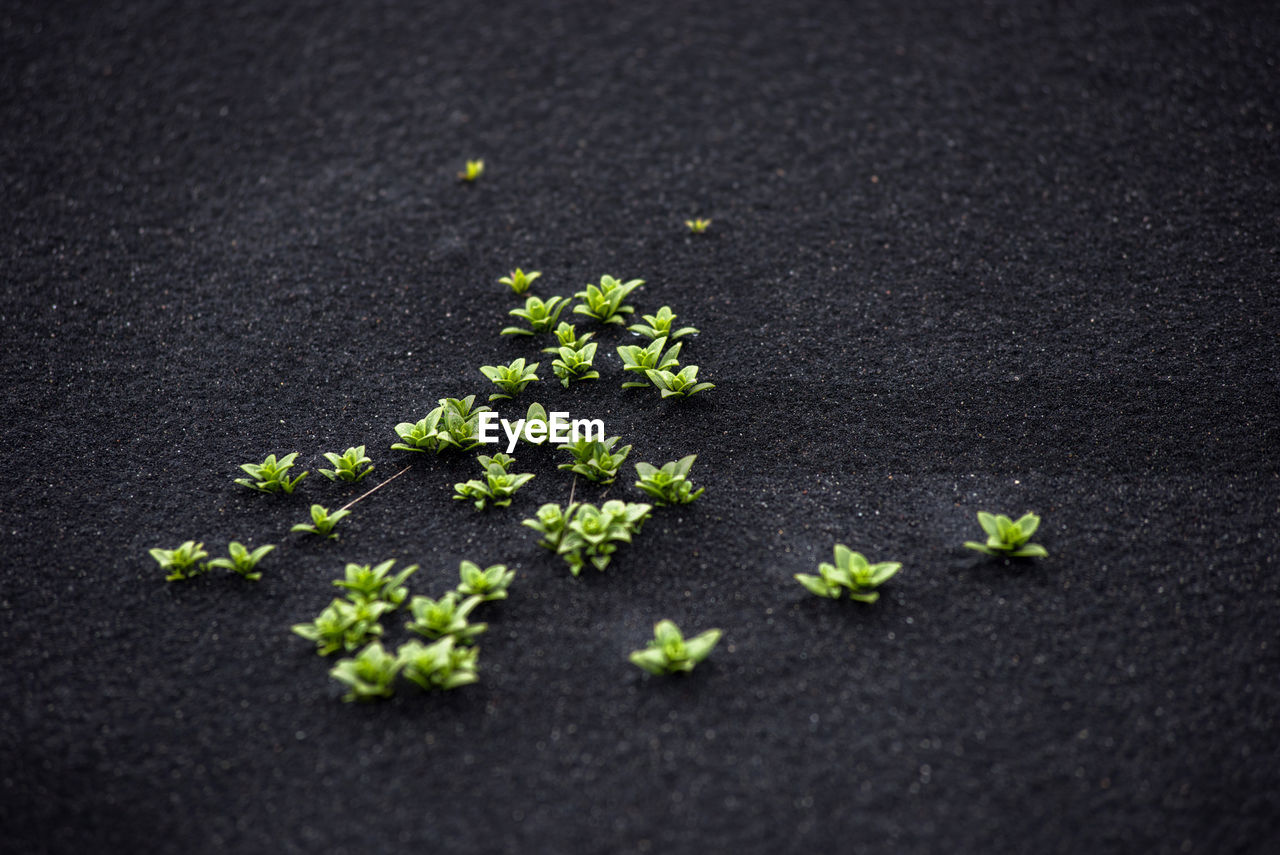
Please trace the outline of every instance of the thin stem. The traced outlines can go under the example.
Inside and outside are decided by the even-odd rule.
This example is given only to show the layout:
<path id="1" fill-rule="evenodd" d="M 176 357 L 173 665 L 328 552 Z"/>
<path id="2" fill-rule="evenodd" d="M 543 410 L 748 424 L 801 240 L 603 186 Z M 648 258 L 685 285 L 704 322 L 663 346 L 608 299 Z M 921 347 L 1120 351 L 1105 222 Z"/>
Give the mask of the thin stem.
<path id="1" fill-rule="evenodd" d="M 380 489 L 412 468 L 412 463 L 389 478 L 358 497 L 342 507 L 338 510 L 345 510 L 350 508 L 355 504 Z"/>

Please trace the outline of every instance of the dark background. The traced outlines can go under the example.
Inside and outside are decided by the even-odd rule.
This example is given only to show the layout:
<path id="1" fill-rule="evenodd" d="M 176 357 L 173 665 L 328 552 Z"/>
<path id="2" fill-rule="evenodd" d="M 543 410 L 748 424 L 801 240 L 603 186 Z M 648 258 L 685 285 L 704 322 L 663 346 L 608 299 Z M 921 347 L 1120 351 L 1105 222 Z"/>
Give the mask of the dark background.
<path id="1" fill-rule="evenodd" d="M 7 497 L 0 508 L 0 848 L 17 852 L 709 852 L 1268 852 L 1280 837 L 1276 530 L 1280 16 L 1274 3 L 627 3 L 6 3 L 0 17 L 0 266 Z M 517 521 L 570 490 L 553 451 L 521 449 L 519 466 L 538 475 L 510 510 L 481 515 L 450 499 L 451 483 L 479 472 L 472 457 L 428 459 L 357 507 L 334 544 L 285 533 L 314 500 L 334 506 L 357 494 L 315 474 L 321 453 L 365 442 L 384 477 L 411 457 L 388 449 L 396 422 L 421 418 L 440 396 L 490 392 L 476 367 L 533 353 L 529 343 L 497 337 L 513 301 L 495 279 L 517 265 L 544 271 L 537 293 L 567 295 L 604 273 L 647 280 L 633 300 L 643 312 L 668 304 L 702 332 L 684 352 L 718 388 L 686 403 L 619 388 L 618 330 L 601 334 L 602 381 L 564 390 L 549 377 L 521 399 L 602 419 L 650 463 L 696 452 L 702 502 L 658 515 L 606 573 L 575 579 Z M 412 591 L 436 596 L 454 583 L 460 558 L 519 568 L 510 600 L 485 609 L 481 684 L 438 697 L 407 686 L 383 705 L 344 705 L 323 661 L 288 630 L 325 606 L 345 560 L 419 562 Z M 790 577 L 828 559 L 835 541 L 906 566 L 874 607 L 811 598 Z M 224 575 L 167 585 L 146 550 L 195 538 L 217 553 L 232 539 L 280 544 L 257 585 Z M 659 617 L 726 633 L 713 658 L 688 679 L 650 680 L 625 661 Z M 1008 566 L 962 550 L 978 510 L 1042 513 L 1047 560 Z M 258 496 L 231 484 L 239 463 L 290 450 L 313 472 L 294 497 Z M 453 177 L 473 157 L 489 166 L 475 187 Z M 608 497 L 633 498 L 629 463 Z M 695 214 L 715 220 L 702 238 L 681 224 Z"/>

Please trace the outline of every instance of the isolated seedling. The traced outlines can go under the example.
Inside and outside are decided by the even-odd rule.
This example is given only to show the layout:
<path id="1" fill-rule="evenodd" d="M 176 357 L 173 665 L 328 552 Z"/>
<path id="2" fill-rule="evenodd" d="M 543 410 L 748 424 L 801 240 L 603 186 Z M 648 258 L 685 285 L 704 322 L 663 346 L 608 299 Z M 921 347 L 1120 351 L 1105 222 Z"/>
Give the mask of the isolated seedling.
<path id="1" fill-rule="evenodd" d="M 472 562 L 463 559 L 460 564 L 460 582 L 456 590 L 459 595 L 465 597 L 477 596 L 484 602 L 506 599 L 508 595 L 508 588 L 515 575 L 515 570 L 508 570 L 505 565 L 494 565 L 482 570 Z"/>
<path id="2" fill-rule="evenodd" d="M 314 524 L 310 525 L 303 523 L 294 525 L 291 529 L 292 532 L 298 532 L 311 533 L 337 540 L 338 536 L 333 530 L 337 523 L 350 514 L 350 510 L 340 510 L 330 513 L 324 506 L 314 503 L 309 510 Z"/>
<path id="3" fill-rule="evenodd" d="M 334 585 L 345 590 L 350 601 L 357 604 L 381 600 L 394 609 L 402 605 L 408 595 L 408 590 L 403 583 L 419 568 L 416 564 L 408 566 L 395 575 L 390 574 L 395 559 L 390 559 L 373 566 L 348 563 L 345 568 L 345 578 L 333 581 Z"/>
<path id="4" fill-rule="evenodd" d="M 341 455 L 329 451 L 323 455 L 335 469 L 318 469 L 320 473 L 332 481 L 359 482 L 374 470 L 371 459 L 365 455 L 365 445 L 349 448 Z"/>
<path id="5" fill-rule="evenodd" d="M 468 615 L 482 600 L 476 595 L 460 600 L 456 592 L 450 591 L 437 600 L 422 596 L 414 596 L 409 603 L 414 620 L 405 624 L 407 628 L 430 639 L 436 639 L 446 636 L 453 636 L 459 644 L 473 643 L 475 636 L 485 631 L 487 624 L 482 623 L 472 624 L 468 623 Z"/>
<path id="6" fill-rule="evenodd" d="M 481 366 L 479 370 L 487 378 L 502 389 L 502 393 L 494 393 L 489 396 L 489 401 L 507 399 L 521 392 L 532 382 L 539 380 L 535 373 L 540 363 L 535 362 L 526 366 L 525 358 L 517 358 L 506 366 Z"/>
<path id="7" fill-rule="evenodd" d="M 536 476 L 530 473 L 508 473 L 508 467 L 514 462 L 514 458 L 500 452 L 492 456 L 480 455 L 477 459 L 485 471 L 484 480 L 473 479 L 455 484 L 454 500 L 473 500 L 477 510 L 484 510 L 488 502 L 500 508 L 510 506 L 512 498 L 518 489 Z"/>
<path id="8" fill-rule="evenodd" d="M 689 472 L 696 459 L 696 455 L 688 455 L 677 461 L 665 463 L 660 469 L 647 463 L 637 463 L 635 466 L 639 479 L 634 485 L 651 497 L 655 505 L 660 506 L 692 503 L 704 493 L 705 488 L 699 488 L 695 491 L 687 478 Z"/>
<path id="9" fill-rule="evenodd" d="M 673 331 L 672 327 L 676 316 L 668 306 L 662 306 L 656 315 L 642 315 L 647 324 L 634 324 L 628 327 L 629 331 L 633 332 L 651 339 L 667 338 L 670 343 L 687 335 L 695 335 L 700 331 L 695 328 L 689 327 L 680 328 Z"/>
<path id="10" fill-rule="evenodd" d="M 1027 513 L 1015 522 L 1005 515 L 995 515 L 985 512 L 977 512 L 978 521 L 988 536 L 987 542 L 983 544 L 970 541 L 965 542 L 964 546 L 992 556 L 1015 557 L 1047 557 L 1048 553 L 1041 545 L 1027 543 L 1040 524 L 1040 517 L 1033 513 Z"/>
<path id="11" fill-rule="evenodd" d="M 651 511 L 651 505 L 610 500 L 598 508 L 589 504 L 571 504 L 563 511 L 557 504 L 548 504 L 540 508 L 536 518 L 523 520 L 522 524 L 543 534 L 537 545 L 552 550 L 563 558 L 574 576 L 578 576 L 589 561 L 600 572 L 606 569 L 620 543 L 630 543 L 633 536 L 638 533 Z"/>
<path id="12" fill-rule="evenodd" d="M 566 388 L 574 381 L 598 379 L 600 375 L 592 366 L 597 347 L 596 342 L 588 342 L 577 348 L 565 346 L 559 347 L 557 351 L 559 357 L 552 362 L 553 370 L 555 374 Z"/>
<path id="13" fill-rule="evenodd" d="M 501 335 L 531 335 L 553 331 L 561 313 L 569 303 L 566 298 L 558 296 L 550 297 L 545 301 L 535 296 L 526 298 L 525 307 L 510 310 L 508 314 L 525 320 L 529 325 L 530 329 L 514 326 L 508 326 L 501 331 Z"/>
<path id="14" fill-rule="evenodd" d="M 207 564 L 206 568 L 220 568 L 230 570 L 249 580 L 256 581 L 263 575 L 255 569 L 257 565 L 264 556 L 276 548 L 271 544 L 264 545 L 250 551 L 241 543 L 232 540 L 228 546 L 229 557 L 210 560 Z"/>
<path id="15" fill-rule="evenodd" d="M 711 219 L 696 218 L 691 220 L 686 220 L 685 224 L 692 234 L 701 234 L 705 233 L 712 223 Z"/>
<path id="16" fill-rule="evenodd" d="M 295 488 L 309 473 L 305 471 L 290 481 L 287 474 L 297 456 L 296 451 L 277 459 L 275 454 L 267 456 L 261 464 L 249 463 L 241 464 L 240 468 L 251 477 L 247 479 L 243 478 L 235 479 L 235 483 L 263 492 L 292 494 Z"/>
<path id="17" fill-rule="evenodd" d="M 630 660 L 633 664 L 654 675 L 660 675 L 691 672 L 695 666 L 707 658 L 723 634 L 720 629 L 710 629 L 688 640 L 684 639 L 678 627 L 671 620 L 660 620 L 654 627 L 654 637 L 645 648 L 631 653 Z"/>
<path id="18" fill-rule="evenodd" d="M 398 657 L 404 676 L 426 690 L 448 690 L 478 682 L 477 668 L 478 648 L 458 645 L 453 636 L 446 636 L 429 645 L 413 640 L 401 645 L 398 650 Z"/>
<path id="19" fill-rule="evenodd" d="M 874 590 L 898 572 L 902 565 L 896 562 L 886 562 L 870 564 L 862 554 L 852 551 L 842 544 L 837 544 L 834 548 L 835 565 L 823 562 L 819 566 L 819 575 L 796 574 L 795 578 L 807 589 L 817 596 L 838 599 L 847 591 L 849 599 L 867 603 L 875 603 L 880 595 Z"/>
<path id="20" fill-rule="evenodd" d="M 567 470 L 601 484 L 610 484 L 615 480 L 620 466 L 624 462 L 633 446 L 627 445 L 615 451 L 612 450 L 621 437 L 615 436 L 602 441 L 581 439 L 560 446 L 574 457 L 573 462 L 558 465 L 558 469 Z"/>
<path id="21" fill-rule="evenodd" d="M 616 350 L 623 363 L 624 371 L 636 373 L 647 378 L 649 370 L 660 370 L 665 371 L 678 366 L 678 357 L 683 343 L 676 343 L 663 352 L 668 340 L 664 336 L 653 340 L 648 346 L 628 345 L 618 346 Z M 630 381 L 622 384 L 622 388 L 646 387 L 650 383 Z"/>
<path id="22" fill-rule="evenodd" d="M 391 697 L 394 691 L 394 680 L 404 664 L 399 657 L 386 652 L 379 640 L 369 643 L 355 658 L 346 658 L 338 661 L 330 671 L 332 677 L 346 685 L 350 691 L 342 699 L 347 702 L 362 701 Z"/>
<path id="23" fill-rule="evenodd" d="M 310 624 L 294 624 L 292 631 L 302 637 L 315 642 L 319 655 L 326 656 L 339 650 L 352 651 L 373 638 L 382 635 L 383 629 L 379 621 L 383 614 L 395 608 L 391 604 L 382 600 L 369 600 L 357 602 L 335 598 Z"/>
<path id="24" fill-rule="evenodd" d="M 419 452 L 434 451 L 438 453 L 453 449 L 469 450 L 480 444 L 478 436 L 480 414 L 491 409 L 485 405 L 475 406 L 475 395 L 463 399 L 447 398 L 439 399 L 438 406 L 417 423 L 404 422 L 396 425 L 395 429 L 402 442 L 392 444 L 391 449 Z"/>
<path id="25" fill-rule="evenodd" d="M 674 397 L 687 397 L 703 391 L 715 388 L 714 384 L 697 381 L 698 365 L 688 365 L 677 373 L 666 370 L 655 370 L 651 369 L 645 372 L 650 381 L 660 390 L 662 398 Z"/>
<path id="26" fill-rule="evenodd" d="M 149 550 L 150 555 L 157 561 L 162 570 L 168 571 L 165 581 L 180 581 L 193 578 L 206 570 L 199 562 L 208 556 L 201 543 L 186 541 L 176 548 L 171 550 L 155 548 Z"/>
<path id="27" fill-rule="evenodd" d="M 578 292 L 573 296 L 584 301 L 574 307 L 573 311 L 595 319 L 601 322 L 620 325 L 625 323 L 624 316 L 634 312 L 634 307 L 621 304 L 623 300 L 634 290 L 643 284 L 643 280 L 631 280 L 624 283 L 606 274 L 601 279 L 600 285 L 588 284 L 584 290 Z"/>
<path id="28" fill-rule="evenodd" d="M 477 180 L 484 172 L 485 165 L 483 160 L 467 160 L 464 171 L 458 173 L 458 178 L 464 182 L 471 183 Z"/>
<path id="29" fill-rule="evenodd" d="M 509 286 L 512 292 L 517 295 L 522 295 L 528 291 L 534 281 L 542 275 L 539 271 L 531 271 L 527 274 L 522 270 L 518 268 L 507 276 L 499 279 L 500 283 Z"/>
<path id="30" fill-rule="evenodd" d="M 579 335 L 576 330 L 576 325 L 561 321 L 554 331 L 557 341 L 556 345 L 541 349 L 541 352 L 558 354 L 560 347 L 569 347 L 576 350 L 580 349 L 594 336 L 594 332 L 587 332 Z"/>

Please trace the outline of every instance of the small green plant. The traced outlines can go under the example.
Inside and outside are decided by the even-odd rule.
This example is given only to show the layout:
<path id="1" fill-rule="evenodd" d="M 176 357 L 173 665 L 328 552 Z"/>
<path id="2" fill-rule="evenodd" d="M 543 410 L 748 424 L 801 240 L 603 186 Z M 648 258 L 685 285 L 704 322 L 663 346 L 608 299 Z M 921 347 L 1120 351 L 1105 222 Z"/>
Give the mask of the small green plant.
<path id="1" fill-rule="evenodd" d="M 464 171 L 458 173 L 458 178 L 462 181 L 468 183 L 475 182 L 484 172 L 485 165 L 483 160 L 467 160 Z"/>
<path id="2" fill-rule="evenodd" d="M 687 397 L 703 391 L 715 388 L 714 384 L 707 382 L 697 382 L 698 365 L 690 365 L 685 367 L 677 373 L 666 370 L 657 370 L 651 369 L 645 372 L 650 381 L 660 390 L 662 398 L 673 397 Z"/>
<path id="3" fill-rule="evenodd" d="M 554 332 L 558 344 L 542 349 L 542 352 L 558 354 L 561 347 L 569 347 L 576 350 L 581 348 L 594 336 L 594 332 L 587 332 L 579 335 L 576 330 L 576 325 L 561 321 Z"/>
<path id="4" fill-rule="evenodd" d="M 635 464 L 639 480 L 634 485 L 652 498 L 654 504 L 658 506 L 685 504 L 693 502 L 705 492 L 705 487 L 694 490 L 692 485 L 687 479 L 689 471 L 696 459 L 696 455 L 688 455 L 677 461 L 665 463 L 660 469 L 644 462 Z"/>
<path id="5" fill-rule="evenodd" d="M 484 602 L 506 599 L 508 595 L 508 588 L 515 575 L 515 570 L 508 570 L 505 565 L 494 565 L 482 570 L 472 562 L 463 559 L 460 564 L 460 582 L 456 590 L 459 595 L 464 597 L 477 596 Z"/>
<path id="6" fill-rule="evenodd" d="M 542 405 L 536 402 L 530 405 L 526 413 L 524 426 L 521 433 L 521 438 L 525 441 L 537 445 L 545 443 L 550 434 L 549 420 L 548 413 Z M 533 430 L 534 425 L 538 425 L 537 431 Z"/>
<path id="7" fill-rule="evenodd" d="M 667 338 L 661 337 L 653 340 L 648 346 L 628 345 L 618 346 L 616 350 L 623 363 L 624 371 L 636 373 L 647 378 L 649 370 L 658 370 L 665 371 L 678 366 L 678 357 L 683 343 L 673 344 L 664 354 L 663 349 L 667 343 Z M 622 388 L 646 387 L 650 383 L 630 381 L 622 384 Z"/>
<path id="8" fill-rule="evenodd" d="M 477 510 L 484 510 L 488 502 L 500 508 L 510 506 L 512 498 L 518 489 L 536 476 L 530 473 L 509 473 L 508 468 L 515 459 L 500 452 L 492 456 L 480 455 L 477 459 L 485 471 L 484 481 L 475 479 L 455 484 L 454 500 L 473 500 Z"/>
<path id="9" fill-rule="evenodd" d="M 478 681 L 477 668 L 478 648 L 458 645 L 453 636 L 445 636 L 430 645 L 425 645 L 414 639 L 400 646 L 398 653 L 404 676 L 426 690 L 452 690 Z"/>
<path id="10" fill-rule="evenodd" d="M 527 274 L 522 270 L 518 268 L 507 276 L 499 279 L 500 283 L 509 286 L 512 292 L 517 295 L 522 295 L 528 291 L 532 285 L 532 283 L 542 275 L 539 271 L 531 271 Z"/>
<path id="11" fill-rule="evenodd" d="M 394 691 L 394 682 L 403 665 L 401 658 L 385 651 L 380 641 L 372 641 L 356 657 L 340 659 L 330 671 L 330 675 L 347 686 L 349 690 L 342 698 L 347 702 L 372 700 L 391 697 Z"/>
<path id="12" fill-rule="evenodd" d="M 701 234 L 705 233 L 712 223 L 711 219 L 696 218 L 691 220 L 686 220 L 685 224 L 691 233 L 696 234 Z"/>
<path id="13" fill-rule="evenodd" d="M 417 423 L 404 422 L 396 425 L 395 429 L 402 442 L 392 444 L 391 449 L 418 452 L 435 451 L 439 453 L 452 449 L 469 450 L 480 444 L 478 435 L 480 414 L 491 409 L 485 405 L 475 406 L 475 395 L 463 399 L 447 398 L 439 399 L 438 406 Z"/>
<path id="14" fill-rule="evenodd" d="M 461 644 L 468 644 L 474 641 L 475 636 L 485 631 L 487 623 L 470 624 L 467 619 L 472 610 L 483 600 L 475 595 L 462 600 L 455 591 L 450 591 L 437 600 L 422 596 L 414 596 L 409 603 L 414 620 L 405 624 L 407 628 L 430 639 L 452 636 Z"/>
<path id="15" fill-rule="evenodd" d="M 601 484 L 611 484 L 616 478 L 620 467 L 633 447 L 628 445 L 614 451 L 612 450 L 621 437 L 615 436 L 602 441 L 582 439 L 564 444 L 560 447 L 569 452 L 574 458 L 573 462 L 558 465 L 558 469 L 567 470 Z"/>
<path id="16" fill-rule="evenodd" d="M 231 541 L 228 547 L 229 558 L 217 558 L 209 561 L 205 567 L 228 569 L 249 580 L 256 581 L 263 575 L 255 569 L 260 560 L 275 548 L 273 544 L 264 545 L 250 551 L 242 544 L 236 541 Z"/>
<path id="17" fill-rule="evenodd" d="M 556 504 L 543 505 L 539 510 L 536 518 L 524 520 L 522 524 L 543 534 L 537 544 L 555 552 L 563 558 L 574 576 L 578 576 L 589 561 L 600 572 L 607 568 L 620 543 L 630 543 L 633 536 L 638 533 L 651 511 L 651 505 L 610 500 L 598 508 L 589 504 L 571 504 L 564 511 Z"/>
<path id="18" fill-rule="evenodd" d="M 540 507 L 534 518 L 522 520 L 522 524 L 539 532 L 542 536 L 537 542 L 538 546 L 560 554 L 560 547 L 568 530 L 568 525 L 580 503 L 571 503 L 562 509 L 560 505 L 555 503 L 547 503 Z"/>
<path id="19" fill-rule="evenodd" d="M 371 459 L 365 455 L 365 445 L 355 447 L 350 447 L 342 455 L 332 452 L 328 452 L 323 455 L 335 469 L 318 469 L 320 473 L 332 481 L 359 482 L 374 470 Z"/>
<path id="20" fill-rule="evenodd" d="M 876 589 L 900 570 L 902 565 L 896 562 L 886 562 L 870 564 L 862 554 L 852 551 L 842 544 L 834 546 L 834 565 L 824 562 L 819 565 L 819 575 L 796 574 L 795 578 L 807 589 L 817 596 L 838 599 L 847 591 L 849 599 L 867 603 L 875 603 L 879 597 Z"/>
<path id="21" fill-rule="evenodd" d="M 568 304 L 568 299 L 556 295 L 545 300 L 530 295 L 526 300 L 524 307 L 510 310 L 508 314 L 525 320 L 529 325 L 529 329 L 515 326 L 508 326 L 501 331 L 501 335 L 531 335 L 553 331 L 561 313 Z"/>
<path id="22" fill-rule="evenodd" d="M 348 563 L 345 568 L 344 579 L 333 581 L 334 585 L 345 590 L 348 599 L 356 604 L 378 601 L 385 602 L 394 609 L 403 604 L 408 595 L 408 590 L 404 583 L 418 568 L 417 564 L 411 565 L 394 575 L 389 574 L 395 562 L 393 558 L 373 566 Z"/>
<path id="23" fill-rule="evenodd" d="M 989 538 L 985 544 L 968 541 L 963 546 L 993 556 L 1016 557 L 1047 557 L 1048 553 L 1042 546 L 1027 542 L 1037 529 L 1040 523 L 1040 516 L 1029 512 L 1015 521 L 1004 515 L 995 515 L 985 512 L 977 512 L 978 521 Z"/>
<path id="24" fill-rule="evenodd" d="M 660 675 L 691 672 L 695 666 L 707 658 L 722 636 L 720 629 L 710 629 L 686 640 L 676 625 L 671 620 L 661 620 L 654 626 L 654 637 L 644 649 L 630 653 L 630 662 L 653 675 Z"/>
<path id="25" fill-rule="evenodd" d="M 557 352 L 560 356 L 551 363 L 555 374 L 566 388 L 574 381 L 598 379 L 600 374 L 591 367 L 597 348 L 596 342 L 588 342 L 577 348 L 562 346 L 558 348 Z"/>
<path id="26" fill-rule="evenodd" d="M 539 365 L 536 361 L 526 366 L 526 360 L 522 357 L 514 360 L 507 366 L 481 366 L 479 370 L 487 378 L 502 389 L 502 393 L 494 393 L 489 396 L 489 401 L 509 398 L 521 392 L 531 383 L 539 380 L 535 373 Z"/>
<path id="27" fill-rule="evenodd" d="M 601 279 L 600 285 L 588 284 L 583 291 L 578 292 L 573 296 L 584 301 L 573 308 L 574 313 L 582 314 L 602 322 L 621 325 L 625 323 L 624 315 L 634 313 L 634 307 L 621 303 L 630 293 L 643 284 L 643 280 L 631 280 L 624 283 L 606 274 Z"/>
<path id="28" fill-rule="evenodd" d="M 201 543 L 186 541 L 173 550 L 157 548 L 149 550 L 150 555 L 157 561 L 161 569 L 168 571 L 165 581 L 178 581 L 187 580 L 205 572 L 207 567 L 200 565 L 200 561 L 208 556 Z"/>
<path id="29" fill-rule="evenodd" d="M 339 536 L 333 530 L 338 522 L 350 514 L 350 510 L 340 510 L 330 513 L 324 506 L 317 504 L 312 504 L 310 510 L 313 524 L 309 525 L 302 523 L 296 524 L 291 528 L 291 532 L 298 532 L 311 533 L 336 540 Z"/>
<path id="30" fill-rule="evenodd" d="M 335 598 L 310 624 L 294 624 L 292 631 L 302 637 L 315 642 L 319 655 L 326 656 L 341 650 L 351 652 L 373 638 L 382 635 L 383 629 L 379 621 L 383 614 L 394 609 L 393 605 L 382 600 L 368 600 L 357 602 Z"/>
<path id="31" fill-rule="evenodd" d="M 678 339 L 688 335 L 695 335 L 700 331 L 692 327 L 684 327 L 672 331 L 673 323 L 676 317 L 668 306 L 662 306 L 656 315 L 642 315 L 647 324 L 634 324 L 628 327 L 629 331 L 651 339 L 665 338 L 670 342 L 674 342 Z"/>
<path id="32" fill-rule="evenodd" d="M 305 472 L 290 480 L 287 474 L 297 456 L 297 452 L 286 455 L 278 459 L 274 454 L 267 456 L 261 464 L 249 463 L 241 464 L 240 468 L 251 477 L 235 479 L 235 483 L 263 492 L 292 494 L 297 485 L 310 473 Z"/>

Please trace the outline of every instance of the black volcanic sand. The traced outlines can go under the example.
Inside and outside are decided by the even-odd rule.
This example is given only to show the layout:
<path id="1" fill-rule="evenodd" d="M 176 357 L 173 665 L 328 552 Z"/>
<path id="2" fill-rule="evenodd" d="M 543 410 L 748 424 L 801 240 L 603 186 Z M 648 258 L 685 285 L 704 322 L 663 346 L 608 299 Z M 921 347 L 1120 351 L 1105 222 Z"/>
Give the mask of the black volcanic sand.
<path id="1" fill-rule="evenodd" d="M 1280 17 L 1274 4 L 731 3 L 359 4 L 118 2 L 53 8 L 22 0 L 0 12 L 0 222 L 6 479 L 0 571 L 0 849 L 16 852 L 1134 852 L 1270 852 L 1280 836 L 1277 482 Z M 507 415 L 534 401 L 604 421 L 650 463 L 696 452 L 703 501 L 659 513 L 605 573 L 572 578 L 518 521 L 571 489 L 553 450 L 521 448 L 518 468 L 538 473 L 510 510 L 481 514 L 451 499 L 451 483 L 479 472 L 472 455 L 436 458 L 389 451 L 396 422 L 421 418 L 440 396 L 492 392 L 476 367 L 535 353 L 532 342 L 497 336 L 514 301 L 495 280 L 515 266 L 544 271 L 536 293 L 567 295 L 605 273 L 647 280 L 632 302 L 649 313 L 667 303 L 702 332 L 684 352 L 718 388 L 683 403 L 620 387 L 617 328 L 600 333 L 602 381 L 563 390 L 548 374 Z M 326 605 L 345 561 L 420 563 L 412 591 L 436 596 L 454 584 L 460 558 L 518 569 L 510 600 L 485 608 L 481 683 L 444 696 L 403 688 L 386 704 L 345 705 L 324 661 L 288 630 Z M 319 477 L 320 453 L 367 443 L 380 479 L 413 462 L 411 471 L 357 506 L 334 543 L 286 533 L 313 501 L 337 506 L 360 491 Z M 224 574 L 168 585 L 146 550 L 185 541 L 279 543 L 258 585 Z M 819 601 L 795 584 L 839 543 L 905 566 L 875 606 Z M 651 679 L 626 662 L 660 617 L 726 634 L 712 658 L 688 678 Z M 979 510 L 1040 513 L 1049 559 L 1010 565 L 964 550 Z M 293 497 L 257 495 L 232 484 L 239 463 L 291 450 L 313 473 Z M 579 482 L 578 499 L 637 498 L 629 465 L 611 490 Z M 455 180 L 466 158 L 488 163 L 474 187 Z M 682 226 L 693 215 L 715 220 L 703 237 Z M 386 621 L 390 642 L 406 638 L 400 614 Z"/>

